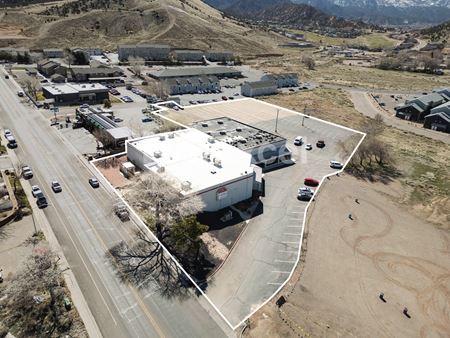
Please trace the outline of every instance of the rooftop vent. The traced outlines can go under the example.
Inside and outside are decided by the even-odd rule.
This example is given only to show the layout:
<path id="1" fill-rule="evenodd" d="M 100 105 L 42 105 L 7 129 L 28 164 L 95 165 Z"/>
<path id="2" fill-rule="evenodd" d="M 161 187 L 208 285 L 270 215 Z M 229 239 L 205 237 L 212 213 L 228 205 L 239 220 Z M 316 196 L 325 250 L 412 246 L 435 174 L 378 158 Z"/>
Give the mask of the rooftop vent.
<path id="1" fill-rule="evenodd" d="M 172 139 L 176 136 L 175 135 L 174 133 L 170 133 L 168 136 L 168 138 Z"/>
<path id="2" fill-rule="evenodd" d="M 160 141 L 164 141 L 165 140 L 165 136 L 164 135 L 160 135 L 159 139 Z"/>
<path id="3" fill-rule="evenodd" d="M 220 125 L 223 125 L 225 123 L 221 120 L 219 120 L 216 122 Z"/>
<path id="4" fill-rule="evenodd" d="M 203 126 L 201 127 L 208 127 L 208 125 L 209 124 L 205 123 L 200 124 Z"/>
<path id="5" fill-rule="evenodd" d="M 256 135 L 256 137 L 255 135 L 256 139 L 262 140 L 263 138 L 263 136 L 261 135 Z"/>
<path id="6" fill-rule="evenodd" d="M 211 143 L 215 143 L 215 139 L 212 137 L 208 137 L 208 142 Z"/>
<path id="7" fill-rule="evenodd" d="M 183 191 L 187 191 L 191 189 L 191 182 L 187 181 L 185 181 L 181 183 L 181 188 Z"/>
<path id="8" fill-rule="evenodd" d="M 210 161 L 211 159 L 211 154 L 206 152 L 203 152 L 203 159 L 207 161 Z"/>
<path id="9" fill-rule="evenodd" d="M 154 153 L 154 157 L 157 158 L 161 158 L 162 156 L 162 151 L 155 151 Z"/>
<path id="10" fill-rule="evenodd" d="M 238 132 L 242 132 L 242 128 L 238 128 L 240 127 L 236 128 L 237 133 Z"/>
<path id="11" fill-rule="evenodd" d="M 222 167 L 222 163 L 220 159 L 216 158 L 214 158 L 213 162 L 215 166 L 220 168 Z"/>
<path id="12" fill-rule="evenodd" d="M 220 133 L 220 135 L 226 135 L 226 131 L 222 130 L 218 133 Z"/>
<path id="13" fill-rule="evenodd" d="M 165 168 L 166 167 L 162 166 L 158 168 L 157 171 L 159 173 L 164 173 L 165 172 Z"/>

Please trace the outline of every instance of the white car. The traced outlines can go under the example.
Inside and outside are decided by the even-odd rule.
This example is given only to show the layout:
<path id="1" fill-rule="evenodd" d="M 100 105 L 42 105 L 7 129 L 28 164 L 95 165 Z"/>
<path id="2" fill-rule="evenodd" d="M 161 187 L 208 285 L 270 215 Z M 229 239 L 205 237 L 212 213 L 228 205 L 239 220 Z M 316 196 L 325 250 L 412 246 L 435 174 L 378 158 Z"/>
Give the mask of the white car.
<path id="1" fill-rule="evenodd" d="M 13 135 L 12 134 L 12 133 L 9 129 L 5 129 L 4 132 L 5 137 Z"/>
<path id="2" fill-rule="evenodd" d="M 34 185 L 31 187 L 31 191 L 34 198 L 35 197 L 40 193 L 42 193 L 41 189 L 38 187 L 40 186 Z"/>
<path id="3" fill-rule="evenodd" d="M 310 144 L 306 144 L 305 149 L 308 150 L 312 150 L 312 145 Z"/>
<path id="4" fill-rule="evenodd" d="M 314 190 L 308 187 L 302 187 L 298 189 L 298 193 L 297 198 L 300 200 L 304 200 L 309 201 L 312 197 L 314 194 Z"/>
<path id="5" fill-rule="evenodd" d="M 294 145 L 298 145 L 298 146 L 303 144 L 303 138 L 301 136 L 297 136 L 294 140 Z"/>
<path id="6" fill-rule="evenodd" d="M 341 169 L 343 168 L 343 164 L 341 162 L 335 161 L 330 161 L 330 167 L 334 169 Z"/>

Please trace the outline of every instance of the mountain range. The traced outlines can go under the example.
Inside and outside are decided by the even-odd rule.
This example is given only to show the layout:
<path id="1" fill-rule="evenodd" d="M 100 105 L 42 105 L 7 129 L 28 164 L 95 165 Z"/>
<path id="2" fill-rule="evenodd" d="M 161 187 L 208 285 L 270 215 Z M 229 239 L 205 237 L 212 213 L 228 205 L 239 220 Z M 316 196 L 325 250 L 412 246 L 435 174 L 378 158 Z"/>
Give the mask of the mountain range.
<path id="1" fill-rule="evenodd" d="M 299 4 L 309 5 L 329 15 L 355 20 L 362 20 L 371 23 L 381 25 L 423 25 L 438 24 L 447 21 L 450 17 L 450 0 L 290 0 L 294 3 Z M 236 12 L 235 8 L 242 7 L 242 0 L 203 0 L 208 4 L 225 12 L 231 13 Z M 272 5 L 280 2 L 277 0 L 254 0 L 248 2 L 248 10 L 259 11 Z"/>

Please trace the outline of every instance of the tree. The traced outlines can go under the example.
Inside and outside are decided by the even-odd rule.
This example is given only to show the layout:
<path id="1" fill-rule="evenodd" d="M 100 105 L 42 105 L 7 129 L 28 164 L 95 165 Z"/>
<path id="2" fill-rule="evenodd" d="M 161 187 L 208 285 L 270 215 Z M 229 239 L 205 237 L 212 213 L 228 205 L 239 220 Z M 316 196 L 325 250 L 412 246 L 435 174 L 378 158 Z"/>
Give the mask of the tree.
<path id="1" fill-rule="evenodd" d="M 29 95 L 30 95 L 35 99 L 33 100 L 37 100 L 37 94 L 40 87 L 40 83 L 38 79 L 36 78 L 32 78 L 28 77 L 28 78 L 24 80 L 24 85 Z"/>
<path id="2" fill-rule="evenodd" d="M 310 70 L 314 70 L 316 65 L 315 61 L 312 57 L 308 56 L 304 56 L 302 59 L 303 64 Z"/>
<path id="3" fill-rule="evenodd" d="M 104 108 L 111 108 L 112 106 L 111 101 L 108 99 L 104 99 L 103 104 Z"/>
<path id="4" fill-rule="evenodd" d="M 0 317 L 7 328 L 14 328 L 20 331 L 18 336 L 49 337 L 59 337 L 67 335 L 74 336 L 85 336 L 81 322 L 73 313 L 64 308 L 64 300 L 68 295 L 64 287 L 64 282 L 59 264 L 59 257 L 51 251 L 45 248 L 37 248 L 27 259 L 25 264 L 11 280 L 0 291 Z"/>
<path id="5" fill-rule="evenodd" d="M 130 56 L 128 60 L 131 68 L 136 77 L 140 77 L 142 72 L 142 69 L 145 64 L 145 60 L 143 58 L 139 57 Z"/>

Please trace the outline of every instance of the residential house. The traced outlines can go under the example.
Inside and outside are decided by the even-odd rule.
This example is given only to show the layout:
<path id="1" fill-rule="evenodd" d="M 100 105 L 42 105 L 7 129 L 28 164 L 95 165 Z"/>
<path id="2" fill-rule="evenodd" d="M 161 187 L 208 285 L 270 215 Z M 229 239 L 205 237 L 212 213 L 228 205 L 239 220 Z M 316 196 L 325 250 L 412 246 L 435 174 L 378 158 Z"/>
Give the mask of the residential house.
<path id="1" fill-rule="evenodd" d="M 268 95 L 276 94 L 278 91 L 278 87 L 276 82 L 272 80 L 262 80 L 260 81 L 248 82 L 244 82 L 241 87 L 241 92 L 243 96 L 252 97 Z"/>
<path id="2" fill-rule="evenodd" d="M 450 133 L 450 102 L 447 102 L 437 107 L 432 109 L 430 113 L 424 119 L 424 128 Z"/>
<path id="3" fill-rule="evenodd" d="M 54 74 L 59 74 L 65 76 L 66 76 L 67 72 L 67 69 L 59 63 L 55 61 L 54 61 L 46 59 L 37 62 L 37 70 L 43 75 L 48 78 L 52 76 Z"/>
<path id="4" fill-rule="evenodd" d="M 74 67 L 70 68 L 71 78 L 72 76 L 72 81 L 79 82 L 115 82 L 120 80 L 123 75 L 123 70 L 118 67 L 114 67 L 100 66 L 98 67 Z"/>
<path id="5" fill-rule="evenodd" d="M 444 96 L 438 92 L 433 92 L 427 95 L 424 95 L 414 99 L 406 101 L 404 105 L 399 107 L 395 107 L 397 117 L 407 120 L 416 121 L 422 121 L 430 112 L 434 108 L 448 101 L 445 97 L 445 90 L 442 90 Z"/>
<path id="6" fill-rule="evenodd" d="M 293 73 L 283 73 L 279 74 L 272 74 L 264 75 L 262 78 L 263 81 L 275 81 L 277 85 L 278 88 L 293 87 L 298 87 L 299 85 L 299 80 L 297 74 Z"/>
<path id="7" fill-rule="evenodd" d="M 220 81 L 216 76 L 198 76 L 200 77 L 178 78 L 170 78 L 165 81 L 166 87 L 170 95 L 176 95 L 192 93 L 197 93 L 200 91 L 212 91 L 221 90 Z"/>

